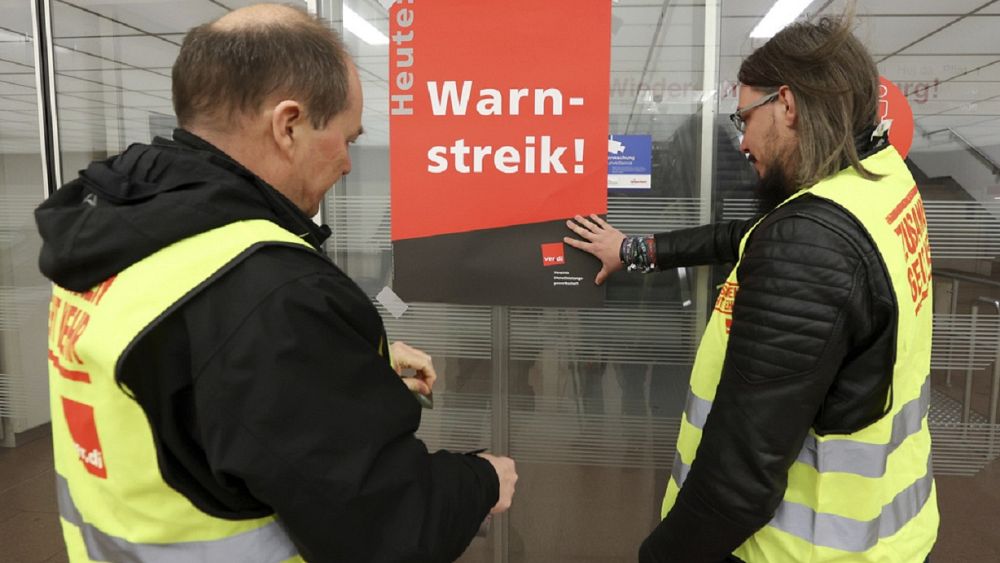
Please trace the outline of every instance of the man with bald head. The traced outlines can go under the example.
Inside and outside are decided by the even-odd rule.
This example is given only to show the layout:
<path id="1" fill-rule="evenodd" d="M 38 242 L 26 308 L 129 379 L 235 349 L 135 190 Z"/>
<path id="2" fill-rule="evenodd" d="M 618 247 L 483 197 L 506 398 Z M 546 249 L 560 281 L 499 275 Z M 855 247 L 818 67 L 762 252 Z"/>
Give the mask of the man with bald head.
<path id="1" fill-rule="evenodd" d="M 71 561 L 254 562 L 309 561 L 453 561 L 464 551 L 486 516 L 509 508 L 517 477 L 512 459 L 482 454 L 432 453 L 415 437 L 421 413 L 413 393 L 429 394 L 436 377 L 429 355 L 402 343 L 388 344 L 382 321 L 370 300 L 321 250 L 330 229 L 312 222 L 326 192 L 352 168 L 348 146 L 361 135 L 362 93 L 357 71 L 337 35 L 306 13 L 282 6 L 262 5 L 238 10 L 189 32 L 173 68 L 174 107 L 180 124 L 172 138 L 132 145 L 122 154 L 92 164 L 35 211 L 42 238 L 41 271 L 54 282 L 49 341 L 50 381 L 57 488 L 64 535 Z M 400 380 L 404 368 L 417 375 Z"/>

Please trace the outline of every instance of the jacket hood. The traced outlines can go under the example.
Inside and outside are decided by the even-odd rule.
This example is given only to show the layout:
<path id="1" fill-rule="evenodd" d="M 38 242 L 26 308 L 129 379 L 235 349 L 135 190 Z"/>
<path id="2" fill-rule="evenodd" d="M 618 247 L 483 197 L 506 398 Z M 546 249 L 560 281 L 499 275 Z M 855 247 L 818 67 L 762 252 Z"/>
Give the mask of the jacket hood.
<path id="1" fill-rule="evenodd" d="M 205 141 L 184 130 L 176 130 L 172 141 L 157 137 L 151 145 L 134 144 L 123 153 L 107 160 L 93 162 L 74 180 L 63 186 L 35 211 L 35 219 L 43 241 L 39 264 L 42 273 L 56 284 L 72 291 L 84 291 L 172 243 L 236 221 L 251 219 L 267 219 L 299 235 L 318 249 L 329 234 L 329 228 L 317 226 L 285 197 L 248 170 Z"/>

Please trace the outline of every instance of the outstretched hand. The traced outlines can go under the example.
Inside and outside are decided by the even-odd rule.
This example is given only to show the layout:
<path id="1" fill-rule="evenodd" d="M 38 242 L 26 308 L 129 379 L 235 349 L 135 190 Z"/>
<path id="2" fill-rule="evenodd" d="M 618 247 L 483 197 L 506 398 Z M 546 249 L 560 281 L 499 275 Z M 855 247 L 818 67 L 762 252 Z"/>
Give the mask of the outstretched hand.
<path id="1" fill-rule="evenodd" d="M 564 242 L 573 247 L 587 252 L 598 258 L 602 264 L 602 268 L 598 273 L 594 281 L 598 286 L 605 281 L 609 275 L 623 268 L 620 256 L 621 243 L 625 238 L 624 234 L 600 217 L 592 214 L 588 219 L 578 214 L 571 220 L 567 220 L 567 227 L 584 240 L 580 240 L 569 237 L 564 237 Z"/>

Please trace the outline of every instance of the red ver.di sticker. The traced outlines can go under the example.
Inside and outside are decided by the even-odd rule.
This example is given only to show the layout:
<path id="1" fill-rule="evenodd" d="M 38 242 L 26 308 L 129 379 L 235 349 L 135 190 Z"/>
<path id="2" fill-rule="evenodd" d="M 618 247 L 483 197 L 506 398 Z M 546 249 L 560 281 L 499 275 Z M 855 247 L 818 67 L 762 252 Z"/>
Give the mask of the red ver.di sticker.
<path id="1" fill-rule="evenodd" d="M 103 452 L 96 426 L 93 407 L 62 397 L 62 404 L 64 413 L 74 447 L 79 458 L 88 472 L 100 478 L 107 478 L 107 471 L 104 462 Z"/>

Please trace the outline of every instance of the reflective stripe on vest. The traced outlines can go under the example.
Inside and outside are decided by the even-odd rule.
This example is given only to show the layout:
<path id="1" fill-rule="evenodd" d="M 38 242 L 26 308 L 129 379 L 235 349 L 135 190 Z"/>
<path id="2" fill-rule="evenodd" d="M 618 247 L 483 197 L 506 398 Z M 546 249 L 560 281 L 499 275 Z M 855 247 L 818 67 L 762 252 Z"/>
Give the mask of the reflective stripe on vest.
<path id="1" fill-rule="evenodd" d="M 835 514 L 817 513 L 808 507 L 798 503 L 783 501 L 769 525 L 799 537 L 814 545 L 824 546 L 850 552 L 862 552 L 873 548 L 880 539 L 893 536 L 920 513 L 931 496 L 934 484 L 929 462 L 925 475 L 896 495 L 892 501 L 883 507 L 880 515 L 870 521 L 861 521 Z"/>
<path id="2" fill-rule="evenodd" d="M 67 522 L 78 527 L 83 537 L 89 559 L 97 561 L 140 561 L 144 563 L 169 563 L 197 561 L 213 562 L 236 561 L 243 563 L 272 563 L 286 560 L 295 556 L 298 552 L 276 520 L 262 527 L 237 535 L 210 541 L 179 542 L 163 544 L 135 543 L 105 533 L 85 521 L 70 496 L 68 483 L 62 476 L 56 475 L 56 490 L 60 516 Z"/>
<path id="3" fill-rule="evenodd" d="M 858 520 L 835 514 L 817 512 L 807 506 L 787 500 L 782 501 L 769 525 L 794 535 L 813 544 L 851 552 L 863 552 L 875 546 L 879 539 L 891 536 L 897 532 L 923 509 L 932 492 L 933 479 L 929 465 L 927 473 L 897 495 L 891 502 L 883 507 L 879 516 L 867 521 Z M 672 476 L 678 486 L 682 486 L 691 467 L 677 460 L 672 471 Z"/>
<path id="4" fill-rule="evenodd" d="M 169 245 L 82 294 L 55 287 L 49 313 L 49 379 L 54 455 L 63 533 L 71 561 L 138 561 L 177 562 L 254 561 L 269 563 L 299 559 L 291 541 L 273 516 L 237 520 L 214 517 L 194 506 L 190 500 L 167 484 L 160 473 L 154 439 L 146 414 L 126 389 L 118 384 L 117 373 L 135 343 L 168 315 L 258 249 L 279 244 L 317 255 L 314 249 L 292 233 L 264 219 L 232 223 Z"/>
<path id="5" fill-rule="evenodd" d="M 806 193 L 829 200 L 852 215 L 867 230 L 889 275 L 896 307 L 896 354 L 892 372 L 892 402 L 886 415 L 854 433 L 820 436 L 810 431 L 788 473 L 787 487 L 772 520 L 740 545 L 734 554 L 749 563 L 788 561 L 839 561 L 866 562 L 923 560 L 934 543 L 938 521 L 934 484 L 930 466 L 930 437 L 926 422 L 930 398 L 931 281 L 929 249 L 922 203 L 912 178 L 898 153 L 891 147 L 865 159 L 862 164 L 881 178 L 866 181 L 849 168 L 791 197 L 787 202 Z M 661 512 L 664 518 L 674 504 L 694 461 L 723 370 L 733 309 L 739 306 L 738 262 L 719 294 L 696 355 L 673 466 Z M 740 241 L 739 254 L 741 259 L 755 224 Z"/>
<path id="6" fill-rule="evenodd" d="M 930 403 L 930 381 L 928 377 L 922 386 L 920 396 L 910 401 L 893 417 L 891 438 L 887 444 L 878 444 L 842 439 L 818 442 L 815 436 L 811 434 L 806 437 L 803 447 L 798 456 L 797 461 L 810 466 L 820 472 L 836 472 L 849 473 L 867 477 L 878 477 L 884 474 L 889 456 L 905 439 L 921 430 L 923 418 L 927 415 Z M 685 413 L 688 422 L 696 428 L 703 429 L 713 402 L 696 397 L 689 389 L 689 398 Z M 681 470 L 675 468 L 674 474 L 679 476 Z M 686 465 L 678 460 L 677 467 Z M 679 485 L 684 479 L 677 479 Z"/>

